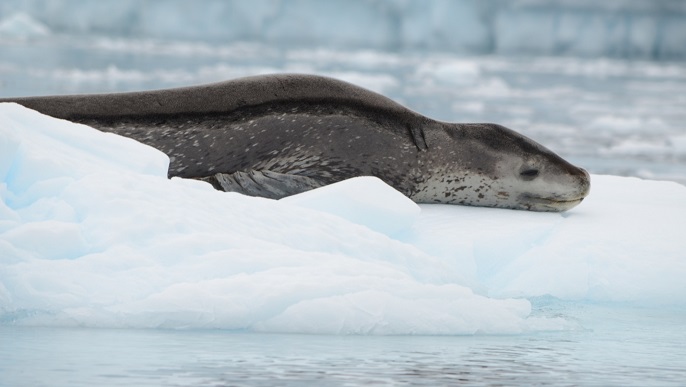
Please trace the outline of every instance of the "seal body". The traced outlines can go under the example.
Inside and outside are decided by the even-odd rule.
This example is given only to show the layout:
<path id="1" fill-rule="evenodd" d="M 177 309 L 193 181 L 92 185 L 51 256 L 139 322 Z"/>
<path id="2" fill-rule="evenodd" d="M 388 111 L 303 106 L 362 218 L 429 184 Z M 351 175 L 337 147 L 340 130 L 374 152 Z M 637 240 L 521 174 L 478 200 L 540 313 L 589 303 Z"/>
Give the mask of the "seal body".
<path id="1" fill-rule="evenodd" d="M 546 211 L 563 211 L 576 205 L 588 194 L 590 185 L 589 175 L 535 142 L 502 126 L 493 124 L 460 124 L 435 121 L 410 110 L 381 95 L 339 80 L 311 75 L 280 74 L 242 78 L 214 84 L 174 89 L 127 93 L 19 98 L 0 100 L 0 102 L 15 102 L 40 112 L 132 138 L 165 152 L 170 158 L 169 176 L 204 179 L 223 190 L 273 198 L 283 197 L 356 176 L 376 176 L 418 203 L 449 203 Z"/>

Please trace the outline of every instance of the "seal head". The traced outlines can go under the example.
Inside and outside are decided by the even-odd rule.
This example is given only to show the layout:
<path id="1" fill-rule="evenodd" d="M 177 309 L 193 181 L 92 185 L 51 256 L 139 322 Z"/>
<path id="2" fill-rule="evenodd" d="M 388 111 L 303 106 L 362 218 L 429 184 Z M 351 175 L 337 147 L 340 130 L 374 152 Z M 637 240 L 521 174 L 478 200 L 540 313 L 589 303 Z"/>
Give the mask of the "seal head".
<path id="1" fill-rule="evenodd" d="M 541 211 L 565 211 L 577 205 L 588 195 L 590 188 L 590 176 L 586 171 L 571 164 L 540 144 L 503 126 L 494 124 L 462 124 L 440 123 L 436 128 L 425 132 L 428 147 L 427 158 L 428 168 L 433 172 L 411 197 L 418 202 L 438 202 Z"/>

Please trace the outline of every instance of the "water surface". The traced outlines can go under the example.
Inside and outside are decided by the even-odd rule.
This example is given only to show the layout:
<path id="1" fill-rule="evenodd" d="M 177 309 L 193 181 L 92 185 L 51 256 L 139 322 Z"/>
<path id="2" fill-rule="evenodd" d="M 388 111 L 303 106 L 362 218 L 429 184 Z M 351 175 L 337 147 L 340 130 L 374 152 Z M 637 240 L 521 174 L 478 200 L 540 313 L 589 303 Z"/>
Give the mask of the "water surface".
<path id="1" fill-rule="evenodd" d="M 686 311 L 567 304 L 554 306 L 554 314 L 574 313 L 581 327 L 569 331 L 497 336 L 336 336 L 263 334 L 227 331 L 42 328 L 0 326 L 0 386 L 236 386 L 348 386 L 371 385 L 421 386 L 454 385 L 485 386 L 494 385 L 523 386 L 540 385 L 575 386 L 682 386 L 686 376 L 686 339 L 683 333 Z M 552 309 L 541 304 L 534 313 L 550 314 Z"/>

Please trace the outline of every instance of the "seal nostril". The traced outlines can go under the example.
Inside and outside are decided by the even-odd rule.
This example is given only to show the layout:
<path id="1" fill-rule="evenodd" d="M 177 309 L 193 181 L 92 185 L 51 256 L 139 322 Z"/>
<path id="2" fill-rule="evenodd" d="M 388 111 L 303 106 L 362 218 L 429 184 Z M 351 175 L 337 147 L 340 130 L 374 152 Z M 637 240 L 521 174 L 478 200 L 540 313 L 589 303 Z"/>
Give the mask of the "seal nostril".
<path id="1" fill-rule="evenodd" d="M 535 178 L 539 175 L 539 170 L 535 169 L 528 169 L 521 172 L 520 171 L 520 175 L 523 179 L 527 180 L 531 180 Z"/>

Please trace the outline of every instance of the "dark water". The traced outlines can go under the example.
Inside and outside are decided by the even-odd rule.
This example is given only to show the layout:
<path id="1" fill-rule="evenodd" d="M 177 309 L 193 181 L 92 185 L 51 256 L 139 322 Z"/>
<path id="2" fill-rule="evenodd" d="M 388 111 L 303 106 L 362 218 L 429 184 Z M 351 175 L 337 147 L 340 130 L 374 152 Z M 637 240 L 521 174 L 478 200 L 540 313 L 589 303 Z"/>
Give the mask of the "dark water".
<path id="1" fill-rule="evenodd" d="M 487 386 L 683 386 L 686 380 L 686 363 L 685 312 L 652 309 L 580 306 L 574 309 L 583 321 L 584 328 L 572 331 L 536 333 L 507 336 L 344 336 L 285 335 L 218 331 L 120 330 L 65 328 L 0 327 L 0 386 L 357 386 L 361 385 L 424 386 L 451 385 Z"/>

